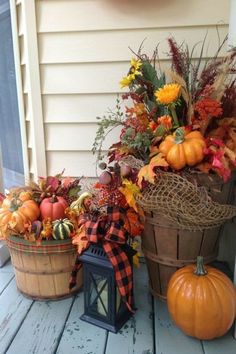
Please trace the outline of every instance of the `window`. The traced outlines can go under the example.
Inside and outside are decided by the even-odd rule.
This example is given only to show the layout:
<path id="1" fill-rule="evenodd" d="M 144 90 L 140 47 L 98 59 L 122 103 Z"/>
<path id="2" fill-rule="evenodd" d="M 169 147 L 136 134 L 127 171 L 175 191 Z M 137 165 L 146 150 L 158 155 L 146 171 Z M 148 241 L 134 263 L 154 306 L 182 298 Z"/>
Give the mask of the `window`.
<path id="1" fill-rule="evenodd" d="M 23 163 L 20 127 L 17 98 L 14 61 L 11 26 L 10 10 L 9 5 L 9 0 L 2 0 L 0 4 L 0 149 L 2 157 L 2 166 L 0 174 L 0 181 L 3 174 L 3 188 L 9 188 L 13 186 L 20 185 L 24 183 Z"/>

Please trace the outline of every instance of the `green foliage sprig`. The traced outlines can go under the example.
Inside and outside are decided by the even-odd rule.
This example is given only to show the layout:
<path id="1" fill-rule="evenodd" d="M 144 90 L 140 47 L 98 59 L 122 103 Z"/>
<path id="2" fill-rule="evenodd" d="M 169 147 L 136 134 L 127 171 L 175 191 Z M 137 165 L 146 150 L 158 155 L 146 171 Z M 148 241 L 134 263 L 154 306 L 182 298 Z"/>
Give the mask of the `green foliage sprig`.
<path id="1" fill-rule="evenodd" d="M 123 125 L 124 115 L 124 114 L 121 109 L 120 101 L 119 97 L 117 97 L 116 102 L 116 111 L 114 112 L 111 110 L 108 111 L 108 116 L 104 115 L 103 117 L 97 117 L 98 123 L 98 127 L 92 149 L 93 154 L 97 153 L 97 161 L 103 160 L 104 156 L 102 150 L 103 143 L 107 135 L 115 128 L 119 126 Z"/>

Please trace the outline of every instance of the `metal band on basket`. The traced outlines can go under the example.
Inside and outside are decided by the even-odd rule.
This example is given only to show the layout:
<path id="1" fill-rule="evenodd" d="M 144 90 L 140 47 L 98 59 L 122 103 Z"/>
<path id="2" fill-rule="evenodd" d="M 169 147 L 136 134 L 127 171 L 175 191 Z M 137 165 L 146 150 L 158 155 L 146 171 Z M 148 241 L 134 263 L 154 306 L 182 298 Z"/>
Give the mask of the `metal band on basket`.
<path id="1" fill-rule="evenodd" d="M 8 247 L 17 251 L 23 252 L 26 251 L 27 253 L 46 254 L 50 254 L 67 253 L 69 252 L 74 253 L 76 248 L 72 244 L 70 239 L 66 240 L 58 241 L 44 241 L 39 245 L 34 244 L 27 241 L 14 236 L 9 236 L 6 240 Z"/>
<path id="2" fill-rule="evenodd" d="M 151 252 L 144 248 L 142 248 L 142 250 L 145 256 L 150 259 L 157 263 L 162 264 L 166 266 L 174 267 L 178 267 L 179 268 L 185 266 L 189 264 L 192 264 L 196 262 L 196 259 L 183 260 L 179 259 L 172 259 L 168 257 L 163 256 L 159 256 Z M 209 263 L 216 259 L 217 255 L 217 252 L 215 252 L 203 258 L 205 263 Z"/>

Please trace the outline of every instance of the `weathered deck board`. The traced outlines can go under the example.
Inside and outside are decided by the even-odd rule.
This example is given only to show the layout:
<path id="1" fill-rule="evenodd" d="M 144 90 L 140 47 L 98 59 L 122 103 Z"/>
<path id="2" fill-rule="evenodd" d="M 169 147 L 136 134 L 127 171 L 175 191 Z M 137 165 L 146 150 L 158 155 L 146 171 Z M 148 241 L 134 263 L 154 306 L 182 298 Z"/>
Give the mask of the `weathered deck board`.
<path id="1" fill-rule="evenodd" d="M 182 354 L 203 354 L 201 342 L 195 339 L 191 338 L 187 336 L 178 329 L 172 322 L 169 316 L 167 308 L 166 303 L 159 300 L 155 300 L 154 304 L 155 316 L 155 334 L 156 350 L 156 354 L 171 354 L 175 353 Z"/>
<path id="2" fill-rule="evenodd" d="M 3 273 L 12 273 L 12 274 L 14 273 L 12 265 L 10 260 L 1 268 L 0 269 L 0 275 Z"/>
<path id="3" fill-rule="evenodd" d="M 236 352 L 236 341 L 233 337 L 233 334 L 231 329 L 224 337 L 219 338 L 212 341 L 205 341 L 204 340 L 203 345 L 205 352 L 204 354 L 223 354 L 221 353 L 228 354 L 235 354 Z"/>
<path id="4" fill-rule="evenodd" d="M 12 273 L 1 273 L 0 276 L 0 296 L 1 294 L 10 282 L 11 280 L 14 276 Z"/>
<path id="5" fill-rule="evenodd" d="M 65 329 L 58 347 L 56 354 L 66 354 L 64 353 L 73 354 L 103 354 L 105 346 L 106 340 L 106 331 L 98 327 L 96 327 L 83 321 L 81 321 L 79 317 L 83 314 L 84 301 L 83 300 L 83 293 L 79 293 L 74 303 L 69 317 L 66 324 Z"/>
<path id="6" fill-rule="evenodd" d="M 4 243 L 6 242 L 0 241 L 0 268 L 4 266 L 7 261 L 9 260 L 10 256 L 9 251 L 6 244 Z"/>
<path id="7" fill-rule="evenodd" d="M 17 291 L 16 286 L 14 278 L 3 292 L 0 297 L 0 353 L 4 353 L 14 338 L 20 326 L 27 314 L 30 308 L 32 301 L 24 297 Z M 35 316 L 35 322 L 38 320 Z M 24 350 L 22 353 L 26 353 Z"/>
<path id="8" fill-rule="evenodd" d="M 71 308 L 73 298 L 68 298 L 68 299 L 57 301 L 40 302 L 38 301 L 33 304 L 24 322 L 19 330 L 7 352 L 7 354 L 25 353 L 38 354 L 49 354 L 53 353 L 57 347 L 60 336 L 64 329 L 65 322 Z M 69 354 L 69 351 L 65 352 Z"/>
<path id="9" fill-rule="evenodd" d="M 117 334 L 109 332 L 108 337 L 106 350 L 106 354 L 132 354 L 130 353 L 139 354 L 150 354 L 154 353 L 153 342 L 153 322 L 152 318 L 153 314 L 152 306 L 151 297 L 148 293 L 148 283 L 146 273 L 146 267 L 142 264 L 140 268 L 135 270 L 134 275 L 134 281 L 135 305 L 137 309 L 135 316 L 130 319 Z"/>

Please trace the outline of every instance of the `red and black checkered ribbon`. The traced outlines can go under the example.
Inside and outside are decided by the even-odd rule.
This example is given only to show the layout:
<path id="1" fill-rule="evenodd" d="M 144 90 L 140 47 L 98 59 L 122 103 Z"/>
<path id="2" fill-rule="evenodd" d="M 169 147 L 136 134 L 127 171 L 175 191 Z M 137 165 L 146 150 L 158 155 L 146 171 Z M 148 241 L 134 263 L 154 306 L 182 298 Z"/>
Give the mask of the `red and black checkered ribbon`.
<path id="1" fill-rule="evenodd" d="M 107 215 L 97 216 L 92 216 L 88 214 L 84 214 L 80 216 L 79 223 L 80 225 L 84 225 L 86 235 L 89 241 L 88 246 L 90 242 L 94 243 L 101 242 L 104 250 L 113 267 L 115 274 L 116 283 L 123 301 L 125 302 L 129 310 L 133 312 L 132 308 L 133 298 L 133 278 L 131 265 L 127 255 L 122 249 L 121 245 L 126 243 L 128 234 L 124 228 L 125 218 L 125 210 L 118 207 L 107 207 Z M 69 286 L 71 290 L 76 284 L 76 279 L 77 273 L 81 266 L 81 262 L 79 261 L 79 257 L 77 257 L 71 276 L 71 280 Z"/>

